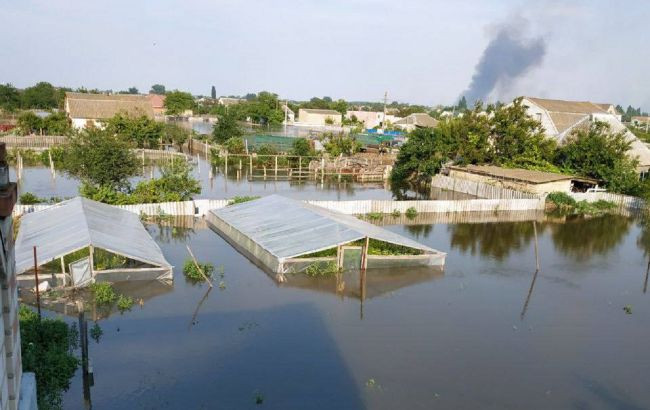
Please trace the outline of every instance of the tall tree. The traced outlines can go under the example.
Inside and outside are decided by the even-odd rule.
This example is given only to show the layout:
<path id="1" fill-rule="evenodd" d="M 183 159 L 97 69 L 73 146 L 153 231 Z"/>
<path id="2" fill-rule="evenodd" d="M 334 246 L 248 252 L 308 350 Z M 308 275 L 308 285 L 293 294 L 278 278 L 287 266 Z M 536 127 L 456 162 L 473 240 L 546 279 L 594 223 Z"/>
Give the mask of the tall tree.
<path id="1" fill-rule="evenodd" d="M 19 108 L 20 104 L 20 95 L 17 89 L 8 83 L 4 85 L 0 84 L 0 109 L 12 112 Z"/>
<path id="2" fill-rule="evenodd" d="M 152 94 L 165 95 L 166 91 L 165 86 L 161 84 L 155 84 L 151 86 L 151 87 L 150 93 Z"/>
<path id="3" fill-rule="evenodd" d="M 25 108 L 47 109 L 56 108 L 60 105 L 61 97 L 57 90 L 48 82 L 40 82 L 33 86 L 26 88 L 22 94 L 22 106 Z"/>
<path id="4" fill-rule="evenodd" d="M 226 114 L 219 116 L 218 121 L 216 125 L 213 130 L 212 135 L 215 142 L 219 144 L 225 144 L 230 138 L 237 137 L 241 137 L 244 133 L 242 129 L 239 125 L 236 116 L 231 112 L 227 112 Z"/>
<path id="5" fill-rule="evenodd" d="M 164 124 L 158 122 L 143 115 L 139 117 L 133 117 L 121 114 L 117 114 L 106 122 L 106 130 L 112 134 L 117 136 L 126 141 L 139 148 L 150 148 L 154 149 L 158 147 L 163 134 Z"/>
<path id="6" fill-rule="evenodd" d="M 216 89 L 214 85 L 213 85 L 211 89 L 211 97 L 212 99 L 216 99 Z"/>
<path id="7" fill-rule="evenodd" d="M 195 104 L 193 96 L 189 93 L 176 90 L 167 94 L 165 100 L 165 106 L 167 114 L 175 115 L 180 114 L 187 110 L 191 110 L 195 108 Z"/>

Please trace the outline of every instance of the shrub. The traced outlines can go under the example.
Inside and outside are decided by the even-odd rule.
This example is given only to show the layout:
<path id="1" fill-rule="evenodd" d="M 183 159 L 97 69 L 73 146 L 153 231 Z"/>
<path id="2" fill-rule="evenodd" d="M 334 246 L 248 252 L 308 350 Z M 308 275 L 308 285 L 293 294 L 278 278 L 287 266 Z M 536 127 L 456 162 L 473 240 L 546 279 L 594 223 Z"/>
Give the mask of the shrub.
<path id="1" fill-rule="evenodd" d="M 406 211 L 405 214 L 408 219 L 414 219 L 417 215 L 418 214 L 417 210 L 413 207 L 409 207 Z"/>
<path id="2" fill-rule="evenodd" d="M 187 259 L 184 264 L 183 271 L 185 277 L 191 280 L 196 281 L 200 281 L 204 280 L 204 276 L 201 273 L 192 259 Z M 210 263 L 201 263 L 197 263 L 203 272 L 207 277 L 211 277 L 214 270 L 214 266 Z"/>
<path id="3" fill-rule="evenodd" d="M 380 213 L 376 212 L 365 213 L 365 218 L 369 220 L 377 221 L 382 219 L 383 217 L 384 216 Z"/>
<path id="4" fill-rule="evenodd" d="M 552 192 L 547 195 L 546 201 L 551 203 L 558 207 L 568 206 L 573 207 L 576 205 L 575 199 L 566 193 L 562 192 Z"/>
<path id="5" fill-rule="evenodd" d="M 394 209 L 391 214 L 391 216 L 395 217 L 399 217 L 401 214 L 400 210 Z"/>
<path id="6" fill-rule="evenodd" d="M 111 284 L 107 282 L 97 282 L 90 285 L 90 289 L 93 295 L 95 303 L 99 305 L 103 305 L 112 303 L 116 300 L 117 296 Z"/>
<path id="7" fill-rule="evenodd" d="M 29 205 L 41 203 L 46 202 L 44 199 L 37 196 L 30 192 L 27 192 L 20 195 L 19 200 L 20 203 L 25 205 Z"/>
<path id="8" fill-rule="evenodd" d="M 309 265 L 304 271 L 307 276 L 314 277 L 329 276 L 329 275 L 337 273 L 339 270 L 335 261 L 330 261 L 324 264 L 316 262 Z"/>
<path id="9" fill-rule="evenodd" d="M 134 301 L 132 297 L 121 294 L 120 294 L 117 300 L 117 306 L 121 313 L 122 312 L 123 312 L 131 309 L 134 303 Z"/>

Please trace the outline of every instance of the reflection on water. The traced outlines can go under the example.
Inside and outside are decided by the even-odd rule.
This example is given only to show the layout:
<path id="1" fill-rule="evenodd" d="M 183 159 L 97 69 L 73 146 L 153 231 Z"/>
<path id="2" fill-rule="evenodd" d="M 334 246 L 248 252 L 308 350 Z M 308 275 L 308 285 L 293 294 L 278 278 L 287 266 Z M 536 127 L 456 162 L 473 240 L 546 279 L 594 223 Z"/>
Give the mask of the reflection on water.
<path id="1" fill-rule="evenodd" d="M 638 406 L 650 400 L 646 379 L 645 347 L 637 341 L 650 338 L 650 308 L 644 288 L 648 264 L 644 235 L 649 235 L 642 221 L 617 217 L 556 219 L 529 215 L 533 219 L 496 223 L 442 223 L 406 226 L 386 224 L 386 229 L 414 238 L 427 245 L 448 252 L 446 269 L 368 270 L 364 281 L 357 271 L 329 278 L 314 279 L 290 274 L 288 282 L 280 285 L 197 220 L 161 221 L 147 226 L 169 261 L 176 267 L 173 287 L 145 298 L 144 304 L 122 314 L 114 313 L 99 322 L 104 332 L 100 344 L 91 344 L 90 354 L 95 372 L 92 404 L 101 409 L 140 408 L 257 408 L 255 397 L 262 394 L 265 408 L 362 408 L 383 409 L 406 408 L 571 408 L 578 402 L 582 408 L 608 408 L 626 404 Z M 199 260 L 224 267 L 224 289 L 186 283 L 179 268 L 187 257 L 188 244 Z M 65 396 L 65 409 L 83 409 L 82 377 L 77 374 Z M 536 223 L 541 268 L 536 275 L 534 219 Z M 626 315 L 621 307 L 633 305 L 633 315 Z M 149 288 L 131 296 L 138 300 Z M 172 224 L 184 232 L 175 235 Z"/>

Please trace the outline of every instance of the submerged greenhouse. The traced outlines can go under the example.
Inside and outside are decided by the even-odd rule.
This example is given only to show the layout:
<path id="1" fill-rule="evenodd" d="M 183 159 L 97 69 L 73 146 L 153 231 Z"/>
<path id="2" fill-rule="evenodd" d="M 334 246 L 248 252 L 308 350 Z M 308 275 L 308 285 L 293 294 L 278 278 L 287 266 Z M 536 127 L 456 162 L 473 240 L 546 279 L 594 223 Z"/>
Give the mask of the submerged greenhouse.
<path id="1" fill-rule="evenodd" d="M 163 255 L 160 248 L 146 230 L 137 215 L 122 209 L 83 198 L 79 197 L 59 203 L 46 209 L 25 215 L 21 218 L 19 231 L 16 242 L 16 273 L 24 277 L 29 274 L 33 275 L 35 262 L 34 247 L 36 247 L 36 258 L 38 266 L 39 281 L 55 279 L 56 284 L 70 285 L 78 287 L 93 283 L 96 279 L 115 282 L 129 280 L 172 280 L 172 267 Z"/>
<path id="2" fill-rule="evenodd" d="M 209 211 L 207 215 L 208 224 L 239 251 L 270 272 L 278 274 L 329 270 L 422 266 L 443 266 L 446 254 L 421 244 L 415 241 L 366 222 L 354 217 L 277 195 L 272 195 L 256 200 Z"/>

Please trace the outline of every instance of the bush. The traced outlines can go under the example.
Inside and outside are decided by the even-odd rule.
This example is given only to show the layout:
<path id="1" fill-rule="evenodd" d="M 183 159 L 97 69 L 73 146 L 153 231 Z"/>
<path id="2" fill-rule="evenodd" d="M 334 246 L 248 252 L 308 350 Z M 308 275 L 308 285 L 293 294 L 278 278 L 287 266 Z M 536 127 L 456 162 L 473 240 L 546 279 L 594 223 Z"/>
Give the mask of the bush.
<path id="1" fill-rule="evenodd" d="M 418 214 L 417 210 L 413 207 L 409 207 L 406 211 L 405 214 L 408 219 L 414 219 L 417 215 Z"/>
<path id="2" fill-rule="evenodd" d="M 93 295 L 95 303 L 99 305 L 111 304 L 116 300 L 117 296 L 111 284 L 107 282 L 97 282 L 90 285 L 90 289 Z"/>
<path id="3" fill-rule="evenodd" d="M 378 212 L 371 212 L 365 214 L 365 218 L 369 220 L 376 221 L 380 220 L 383 218 L 383 214 L 382 214 Z"/>
<path id="4" fill-rule="evenodd" d="M 27 192 L 20 195 L 19 200 L 20 203 L 25 205 L 29 205 L 41 203 L 46 202 L 45 200 L 35 195 L 30 192 Z"/>
<path id="5" fill-rule="evenodd" d="M 394 209 L 391 214 L 391 216 L 395 217 L 399 217 L 401 214 L 400 210 Z"/>
<path id="6" fill-rule="evenodd" d="M 120 294 L 117 300 L 117 306 L 121 313 L 122 312 L 123 312 L 131 309 L 134 303 L 134 301 L 132 297 L 121 294 Z"/>
<path id="7" fill-rule="evenodd" d="M 184 264 L 183 271 L 185 277 L 193 281 L 203 281 L 204 277 L 201 273 L 192 259 L 187 259 Z M 210 263 L 197 263 L 207 278 L 211 277 L 214 271 L 214 266 Z"/>
<path id="8" fill-rule="evenodd" d="M 79 365 L 79 359 L 74 356 L 73 352 L 78 346 L 78 332 L 75 327 L 70 325 L 59 319 L 44 318 L 39 321 L 37 314 L 27 307 L 20 305 L 19 312 L 22 358 L 22 367 L 24 372 L 34 372 L 36 377 L 38 408 L 42 410 L 49 409 L 62 409 L 62 393 L 68 390 L 71 379 Z"/>
<path id="9" fill-rule="evenodd" d="M 575 199 L 566 193 L 562 192 L 553 192 L 548 194 L 546 198 L 546 202 L 549 202 L 559 207 L 568 206 L 573 208 L 576 204 Z"/>
<path id="10" fill-rule="evenodd" d="M 330 261 L 326 263 L 321 263 L 317 262 L 310 264 L 303 272 L 308 276 L 313 277 L 317 277 L 328 276 L 337 273 L 339 270 L 335 261 Z"/>

